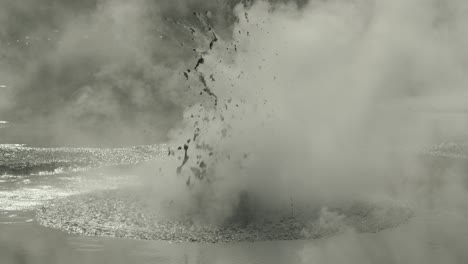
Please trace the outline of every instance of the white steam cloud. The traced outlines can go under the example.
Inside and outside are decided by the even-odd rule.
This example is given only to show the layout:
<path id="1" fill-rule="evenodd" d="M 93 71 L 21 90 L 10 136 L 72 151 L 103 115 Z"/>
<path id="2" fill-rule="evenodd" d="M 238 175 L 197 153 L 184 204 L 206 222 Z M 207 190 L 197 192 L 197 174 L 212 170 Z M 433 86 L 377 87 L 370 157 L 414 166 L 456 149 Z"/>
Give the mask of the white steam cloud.
<path id="1" fill-rule="evenodd" d="M 25 128 L 2 131 L 2 138 L 19 143 L 66 145 L 122 145 L 156 143 L 166 140 L 167 131 L 180 120 L 183 108 L 196 99 L 185 94 L 182 72 L 195 58 L 193 50 L 197 47 L 189 27 L 199 32 L 207 31 L 203 26 L 209 22 L 221 34 L 225 34 L 233 21 L 231 1 L 148 1 L 90 0 L 76 2 L 48 0 L 41 2 L 27 0 L 23 1 L 1 1 L 0 9 L 0 84 L 7 87 L 0 87 L 0 118 L 19 124 L 27 124 Z M 191 12 L 200 12 L 203 16 L 194 16 Z"/>
<path id="2" fill-rule="evenodd" d="M 141 136 L 134 128 L 149 130 L 157 126 L 157 138 L 164 139 L 168 129 L 174 154 L 163 163 L 157 177 L 151 176 L 155 202 L 174 200 L 177 213 L 195 213 L 201 218 L 220 223 L 235 214 L 244 193 L 248 193 L 256 211 L 281 210 L 290 206 L 319 208 L 322 212 L 316 225 L 325 232 L 342 232 L 328 239 L 307 243 L 300 255 L 305 263 L 464 263 L 468 260 L 466 234 L 461 231 L 468 223 L 468 197 L 466 171 L 463 162 L 440 157 L 420 156 L 416 149 L 446 141 L 466 141 L 467 66 L 468 42 L 466 31 L 468 2 L 459 0 L 446 1 L 416 0 L 312 0 L 307 3 L 303 1 L 256 1 L 252 3 L 233 1 L 144 1 L 137 3 L 125 1 L 88 1 L 82 13 L 71 18 L 58 17 L 49 24 L 62 26 L 56 36 L 52 26 L 26 33 L 44 32 L 55 38 L 55 45 L 38 50 L 8 48 L 8 41 L 24 40 L 26 31 L 11 32 L 0 26 L 1 46 L 6 59 L 0 62 L 0 80 L 6 87 L 1 89 L 0 110 L 16 116 L 44 120 L 58 120 L 55 130 L 73 139 L 113 137 L 114 142 Z M 409 223 L 376 235 L 356 234 L 339 213 L 331 212 L 326 209 L 349 201 L 396 204 L 413 208 L 414 216 Z M 26 11 L 26 5 L 0 3 L 0 21 L 13 21 L 2 10 Z M 82 134 L 66 130 L 69 120 L 90 129 L 92 133 Z M 433 253 L 426 245 L 437 244 L 438 253 Z M 111 126 L 119 134 L 106 133 Z M 376 213 L 385 218 L 386 211 Z M 35 90 L 38 85 L 49 88 Z"/>
<path id="3" fill-rule="evenodd" d="M 240 194 L 246 192 L 253 198 L 256 211 L 283 208 L 292 201 L 299 206 L 331 206 L 353 200 L 375 203 L 387 202 L 410 206 L 415 211 L 415 218 L 393 233 L 390 229 L 372 238 L 349 231 L 341 215 L 322 210 L 322 227 L 345 232 L 329 240 L 310 243 L 303 251 L 304 263 L 462 263 L 468 257 L 457 244 L 467 242 L 456 230 L 467 223 L 467 182 L 463 163 L 440 157 L 420 156 L 417 150 L 445 141 L 464 141 L 467 127 L 465 106 L 467 99 L 465 89 L 468 80 L 464 77 L 466 49 L 463 28 L 465 17 L 463 12 L 468 6 L 465 2 L 409 1 L 313 1 L 300 8 L 293 4 L 273 4 L 260 1 L 249 7 L 238 6 L 235 11 L 239 20 L 233 28 L 233 39 L 221 39 L 215 49 L 204 56 L 204 62 L 193 76 L 194 80 L 201 80 L 200 86 L 213 101 L 186 109 L 184 125 L 172 133 L 173 140 L 181 145 L 174 155 L 180 159 L 170 160 L 161 170 L 168 178 L 163 188 L 156 187 L 158 195 L 165 196 L 170 189 L 170 197 L 212 221 L 222 221 L 232 216 L 241 201 Z M 431 254 L 426 247 L 432 240 L 439 245 L 440 254 Z M 180 166 L 178 178 L 173 179 L 176 166 Z M 185 188 L 179 182 L 186 182 L 190 190 L 188 194 Z"/>

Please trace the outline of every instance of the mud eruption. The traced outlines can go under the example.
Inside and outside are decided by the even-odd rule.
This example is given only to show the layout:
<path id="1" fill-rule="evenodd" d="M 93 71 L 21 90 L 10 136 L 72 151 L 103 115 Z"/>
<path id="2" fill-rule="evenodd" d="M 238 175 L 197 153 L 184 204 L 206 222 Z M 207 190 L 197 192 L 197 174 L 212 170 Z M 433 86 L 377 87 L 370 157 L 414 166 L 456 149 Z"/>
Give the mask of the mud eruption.
<path id="1" fill-rule="evenodd" d="M 454 49 L 454 42 L 448 40 L 458 35 L 443 26 L 452 19 L 442 22 L 438 20 L 440 10 L 428 4 L 362 1 L 348 1 L 312 2 L 300 8 L 293 4 L 273 4 L 260 1 L 250 6 L 236 6 L 235 13 L 238 20 L 234 26 L 232 39 L 219 38 L 215 45 L 205 48 L 203 58 L 198 60 L 196 70 L 188 79 L 202 92 L 209 87 L 208 100 L 185 109 L 183 126 L 171 132 L 175 148 L 168 165 L 161 168 L 165 182 L 172 183 L 175 167 L 179 178 L 173 183 L 177 196 L 169 198 L 183 204 L 176 210 L 194 210 L 200 218 L 220 224 L 239 214 L 239 208 L 251 218 L 266 211 L 290 211 L 293 205 L 298 208 L 336 206 L 344 201 L 391 202 L 420 207 L 433 198 L 421 184 L 434 176 L 427 175 L 426 161 L 416 154 L 420 148 L 445 140 L 460 140 L 467 122 L 460 124 L 457 119 L 437 116 L 433 108 L 451 108 L 448 103 L 464 93 L 461 87 L 466 83 L 459 75 L 464 64 L 454 56 L 463 48 Z M 410 16 L 405 9 L 414 10 L 414 5 L 428 12 L 427 16 Z M 184 185 L 178 190 L 177 181 L 185 182 L 189 189 L 187 196 Z M 155 192 L 163 198 L 166 185 L 161 189 L 155 187 Z M 203 76 L 214 76 L 208 83 Z M 428 182 L 432 189 L 441 187 Z M 250 209 L 245 206 L 246 194 Z"/>
<path id="2" fill-rule="evenodd" d="M 137 138 L 135 130 L 153 129 L 156 135 L 145 140 L 168 140 L 170 147 L 167 157 L 141 169 L 142 192 L 131 190 L 97 195 L 96 201 L 144 200 L 141 210 L 147 212 L 151 221 L 121 227 L 129 233 L 116 234 L 115 225 L 105 230 L 106 234 L 128 237 L 145 237 L 132 231 L 140 225 L 160 231 L 149 238 L 188 241 L 231 241 L 233 227 L 251 232 L 256 224 L 265 230 L 281 221 L 291 221 L 295 236 L 278 236 L 273 239 L 313 238 L 335 236 L 325 247 L 331 252 L 350 241 L 350 255 L 369 245 L 352 242 L 358 239 L 354 231 L 375 232 L 417 219 L 429 217 L 435 212 L 450 223 L 466 224 L 468 203 L 465 155 L 452 154 L 466 147 L 467 118 L 466 63 L 468 52 L 465 26 L 468 4 L 462 1 L 387 0 L 279 1 L 208 1 L 150 2 L 100 1 L 97 7 L 92 4 L 91 26 L 80 16 L 64 27 L 58 51 L 52 50 L 49 57 L 38 59 L 24 80 L 13 74 L 3 74 L 11 79 L 2 92 L 15 100 L 0 99 L 1 107 L 19 119 L 38 115 L 39 120 L 59 120 L 56 131 L 62 131 L 70 117 L 92 131 L 98 142 L 110 124 L 122 126 L 122 135 L 116 136 L 115 141 Z M 75 232 L 91 221 L 73 222 L 73 216 L 61 213 L 61 209 L 81 204 L 78 214 L 108 217 L 112 213 L 98 203 L 87 206 L 86 198 L 74 197 L 50 208 L 50 225 Z M 438 222 L 385 241 L 400 249 L 400 240 L 420 245 L 435 229 L 446 235 L 446 245 L 453 245 L 464 240 L 452 228 Z M 44 76 L 57 81 L 49 84 L 51 93 L 60 102 L 47 107 L 48 97 L 35 97 L 31 87 Z M 79 50 L 77 36 L 84 29 L 95 28 L 95 41 Z M 62 71 L 74 71 L 77 67 L 96 70 L 64 79 L 68 86 L 60 93 Z M 187 219 L 178 226 L 158 226 L 158 219 Z M 216 226 L 208 231 L 210 239 L 198 239 L 197 227 Z M 315 260 L 316 246 L 304 249 L 306 260 Z M 462 258 L 467 254 L 447 248 L 447 255 Z M 326 251 L 320 256 L 323 263 L 337 259 Z M 126 204 L 115 211 L 123 215 L 135 208 Z M 249 233 L 232 241 L 256 240 Z M 426 255 L 404 260 L 423 263 Z M 103 48 L 100 41 L 117 42 L 115 46 Z M 112 30 L 102 36 L 97 33 L 109 25 Z M 355 262 L 374 262 L 365 257 L 356 257 Z M 178 237 L 173 231 L 180 228 L 188 232 Z M 65 133 L 65 137 L 74 138 L 75 133 Z M 152 18 L 160 27 L 153 29 Z M 423 252 L 427 250 L 416 247 L 415 251 Z M 277 233 L 288 234 L 287 228 Z M 23 62 L 30 58 L 19 56 Z"/>

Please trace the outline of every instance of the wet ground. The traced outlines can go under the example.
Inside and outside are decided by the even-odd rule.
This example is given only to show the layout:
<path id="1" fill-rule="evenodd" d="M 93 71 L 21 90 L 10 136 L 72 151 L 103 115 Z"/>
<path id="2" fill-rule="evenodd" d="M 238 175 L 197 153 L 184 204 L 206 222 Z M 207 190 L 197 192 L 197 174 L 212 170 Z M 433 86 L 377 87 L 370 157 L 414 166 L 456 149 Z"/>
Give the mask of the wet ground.
<path id="1" fill-rule="evenodd" d="M 172 243 L 168 241 L 147 241 L 121 238 L 99 237 L 72 234 L 39 225 L 35 219 L 36 209 L 48 201 L 73 195 L 97 191 L 112 191 L 136 182 L 131 167 L 134 162 L 127 165 L 95 162 L 96 166 L 86 166 L 73 170 L 62 170 L 44 171 L 27 175 L 2 173 L 0 177 L 0 264 L 82 263 L 220 263 L 258 264 L 269 263 L 466 263 L 468 256 L 461 247 L 468 243 L 468 233 L 461 227 L 467 224 L 464 214 L 454 217 L 454 212 L 429 212 L 427 216 L 419 214 L 406 223 L 377 233 L 349 234 L 340 234 L 324 239 L 312 240 L 278 241 L 209 244 L 203 243 Z M 448 145 L 431 148 L 430 154 L 463 158 L 462 148 Z M 3 150 L 7 149 L 6 153 L 11 153 L 11 148 L 16 148 L 16 154 L 42 151 L 15 145 L 3 146 Z M 54 154 L 44 150 L 40 156 L 43 161 L 53 160 Z M 69 157 L 82 152 L 70 149 Z M 26 160 L 15 164 L 36 164 Z M 110 149 L 101 153 L 113 153 Z M 454 155 L 453 147 L 458 151 Z M 130 150 L 125 153 L 135 153 Z"/>
<path id="2" fill-rule="evenodd" d="M 255 263 L 282 263 L 286 260 L 298 259 L 295 249 L 300 246 L 300 242 L 291 248 L 292 243 L 281 242 L 257 243 L 252 248 L 252 243 L 225 245 L 227 244 L 212 245 L 193 243 L 177 243 L 104 237 L 94 237 L 70 234 L 59 230 L 41 226 L 36 222 L 35 217 L 38 208 L 46 202 L 59 198 L 87 192 L 111 190 L 124 186 L 128 187 L 136 179 L 130 166 L 119 166 L 114 168 L 83 168 L 79 171 L 47 173 L 31 175 L 2 175 L 0 185 L 0 264 L 28 264 L 83 263 L 90 264 L 113 263 L 117 264 L 132 263 Z"/>
<path id="3" fill-rule="evenodd" d="M 40 226 L 32 220 L 33 215 L 29 212 L 13 212 L 3 211 L 0 217 L 0 263 L 11 264 L 76 264 L 80 263 L 93 264 L 109 263 L 122 264 L 132 263 L 167 264 L 293 264 L 320 263 L 328 264 L 343 263 L 467 263 L 468 259 L 464 246 L 468 241 L 468 232 L 462 228 L 453 229 L 466 225 L 466 218 L 444 218 L 444 214 L 432 212 L 431 217 L 423 216 L 415 217 L 409 223 L 374 234 L 343 233 L 330 238 L 313 240 L 277 241 L 268 242 L 215 244 L 193 243 L 173 243 L 161 241 L 151 241 L 82 236 L 67 234 L 57 230 Z"/>
<path id="4" fill-rule="evenodd" d="M 15 217 L 8 217 L 8 224 L 0 224 L 0 263 L 9 264 L 66 264 L 83 263 L 90 264 L 113 263 L 117 264 L 136 263 L 172 264 L 193 263 L 236 263 L 240 264 L 261 263 L 299 263 L 299 256 L 296 251 L 301 248 L 303 241 L 291 242 L 275 242 L 235 244 L 225 245 L 227 244 L 212 245 L 193 243 L 183 243 L 185 244 L 163 242 L 120 239 L 71 235 L 55 230 L 39 226 L 33 222 L 22 221 L 32 215 L 19 215 Z M 17 222 L 13 225 L 11 221 Z"/>
<path id="5" fill-rule="evenodd" d="M 33 148 L 16 144 L 5 144 L 0 146 L 0 210 L 25 210 L 35 208 L 46 201 L 74 194 L 107 189 L 114 189 L 134 181 L 134 177 L 130 173 L 132 167 L 164 155 L 165 151 L 163 146 L 147 146 L 124 148 L 105 149 L 91 148 Z"/>
<path id="6" fill-rule="evenodd" d="M 25 145 L 17 144 L 0 144 L 0 175 L 45 175 L 85 171 L 94 168 L 131 165 L 151 160 L 161 155 L 165 152 L 165 147 L 161 146 L 151 145 L 122 148 L 59 148 L 29 147 Z"/>
<path id="7" fill-rule="evenodd" d="M 75 234 L 97 236 L 106 236 L 150 240 L 160 240 L 174 242 L 231 243 L 307 239 L 316 239 L 331 235 L 341 231 L 340 226 L 346 226 L 355 230 L 360 233 L 374 233 L 397 226 L 408 221 L 413 215 L 413 209 L 396 203 L 387 203 L 344 202 L 328 208 L 327 212 L 323 211 L 322 207 L 296 207 L 293 215 L 289 207 L 282 210 L 267 211 L 260 208 L 250 208 L 233 216 L 224 222 L 216 224 L 204 220 L 202 216 L 189 213 L 174 212 L 178 207 L 176 201 L 161 207 L 155 207 L 153 195 L 140 186 L 136 187 L 102 191 L 58 199 L 41 207 L 36 216 L 37 221 L 42 225 L 59 229 Z M 326 214 L 341 216 L 334 224 L 331 220 L 327 225 L 319 224 L 319 218 Z"/>

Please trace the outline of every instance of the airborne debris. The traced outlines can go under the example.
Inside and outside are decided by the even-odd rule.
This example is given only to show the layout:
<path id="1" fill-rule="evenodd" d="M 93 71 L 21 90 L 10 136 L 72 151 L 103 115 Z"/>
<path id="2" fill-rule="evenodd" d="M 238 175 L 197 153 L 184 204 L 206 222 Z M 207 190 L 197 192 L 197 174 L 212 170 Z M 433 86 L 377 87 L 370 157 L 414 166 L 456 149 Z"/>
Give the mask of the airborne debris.
<path id="1" fill-rule="evenodd" d="M 172 156 L 170 155 L 174 156 L 175 154 L 174 149 L 173 151 L 170 147 L 168 150 L 168 156 Z"/>
<path id="2" fill-rule="evenodd" d="M 191 167 L 190 169 L 194 175 L 197 179 L 202 180 L 204 177 L 203 173 L 201 172 L 203 171 L 196 167 Z"/>
<path id="3" fill-rule="evenodd" d="M 189 158 L 188 154 L 188 150 L 189 146 L 186 144 L 184 144 L 184 158 L 182 163 L 177 169 L 177 174 L 180 174 L 184 165 L 188 162 Z"/>
<path id="4" fill-rule="evenodd" d="M 200 58 L 199 58 L 195 67 L 194 68 L 196 71 L 200 65 L 204 63 L 204 58 L 202 57 Z"/>
<path id="5" fill-rule="evenodd" d="M 209 45 L 209 49 L 212 50 L 214 43 L 218 41 L 218 40 L 217 36 L 213 33 L 213 37 L 214 37 L 212 41 L 211 41 Z"/>
<path id="6" fill-rule="evenodd" d="M 200 129 L 198 128 L 197 127 L 194 133 L 193 141 L 195 141 L 200 134 Z"/>
<path id="7" fill-rule="evenodd" d="M 217 106 L 218 98 L 211 90 L 208 86 L 205 79 L 203 74 L 200 74 L 199 77 L 200 82 L 202 83 L 204 87 L 203 91 L 205 92 L 209 95 L 213 97 L 214 97 L 215 101 L 215 106 Z"/>

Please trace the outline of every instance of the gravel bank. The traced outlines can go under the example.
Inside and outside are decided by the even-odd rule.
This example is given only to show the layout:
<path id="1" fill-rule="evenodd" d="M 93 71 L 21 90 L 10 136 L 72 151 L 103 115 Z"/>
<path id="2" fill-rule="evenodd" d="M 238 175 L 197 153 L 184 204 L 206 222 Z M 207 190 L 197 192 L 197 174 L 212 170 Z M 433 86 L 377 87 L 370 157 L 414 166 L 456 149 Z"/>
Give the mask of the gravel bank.
<path id="1" fill-rule="evenodd" d="M 248 223 L 232 222 L 220 225 L 196 224 L 188 217 L 175 220 L 162 219 L 152 207 L 147 199 L 134 190 L 113 190 L 103 192 L 67 197 L 53 202 L 39 209 L 37 215 L 37 221 L 42 225 L 63 230 L 70 233 L 92 236 L 110 236 L 124 238 L 151 240 L 163 240 L 175 242 L 205 242 L 209 243 L 224 242 L 258 241 L 275 240 L 287 240 L 317 238 L 334 234 L 350 227 L 360 232 L 377 232 L 383 229 L 394 227 L 408 220 L 412 215 L 412 211 L 406 207 L 390 206 L 383 207 L 367 204 L 354 204 L 341 208 L 331 209 L 325 213 L 319 210 L 309 213 L 307 218 L 288 215 L 265 219 L 257 219 Z"/>

